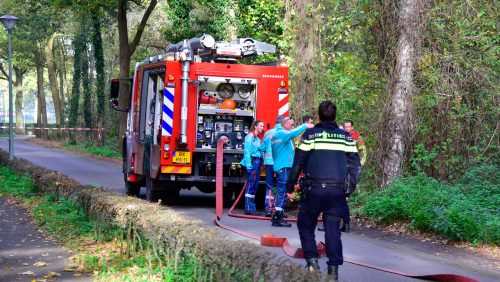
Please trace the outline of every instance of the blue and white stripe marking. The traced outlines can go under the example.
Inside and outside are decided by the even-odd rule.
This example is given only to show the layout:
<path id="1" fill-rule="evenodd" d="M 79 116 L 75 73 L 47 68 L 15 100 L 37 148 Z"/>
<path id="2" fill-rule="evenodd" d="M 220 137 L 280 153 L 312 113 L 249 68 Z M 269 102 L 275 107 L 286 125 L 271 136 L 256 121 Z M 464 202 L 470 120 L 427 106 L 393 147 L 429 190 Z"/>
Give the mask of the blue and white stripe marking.
<path id="1" fill-rule="evenodd" d="M 173 115 L 174 113 L 174 99 L 175 93 L 174 88 L 165 88 L 164 91 L 163 107 L 162 124 L 162 135 L 165 136 L 172 136 Z"/>

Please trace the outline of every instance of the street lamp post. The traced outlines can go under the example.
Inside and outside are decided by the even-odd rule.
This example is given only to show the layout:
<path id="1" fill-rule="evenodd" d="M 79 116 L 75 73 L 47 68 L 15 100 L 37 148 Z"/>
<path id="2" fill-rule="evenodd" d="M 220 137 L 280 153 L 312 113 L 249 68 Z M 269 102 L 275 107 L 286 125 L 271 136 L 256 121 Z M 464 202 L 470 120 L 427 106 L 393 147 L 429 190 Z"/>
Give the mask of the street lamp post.
<path id="1" fill-rule="evenodd" d="M 11 40 L 11 33 L 12 29 L 19 19 L 19 18 L 9 15 L 5 15 L 0 18 L 0 22 L 4 25 L 8 32 L 8 50 L 9 72 L 9 160 L 12 161 L 14 156 L 13 137 L 13 104 L 12 81 L 12 63 Z"/>

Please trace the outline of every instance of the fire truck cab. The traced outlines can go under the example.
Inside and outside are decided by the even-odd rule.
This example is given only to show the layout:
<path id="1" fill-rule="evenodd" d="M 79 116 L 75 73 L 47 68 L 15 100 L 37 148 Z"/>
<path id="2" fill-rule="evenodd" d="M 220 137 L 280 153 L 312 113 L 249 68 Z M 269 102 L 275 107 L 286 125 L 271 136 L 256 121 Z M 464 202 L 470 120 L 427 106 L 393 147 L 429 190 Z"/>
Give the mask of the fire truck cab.
<path id="1" fill-rule="evenodd" d="M 146 200 L 173 203 L 178 199 L 180 190 L 194 187 L 203 192 L 210 193 L 215 191 L 216 145 L 221 136 L 225 136 L 230 140 L 224 147 L 223 170 L 224 192 L 226 199 L 232 198 L 234 189 L 241 188 L 246 179 L 241 163 L 243 156 L 244 140 L 254 120 L 263 120 L 267 130 L 273 127 L 276 115 L 289 115 L 288 100 L 288 68 L 283 60 L 265 63 L 243 64 L 242 59 L 253 56 L 275 53 L 275 46 L 248 38 L 239 39 L 233 42 L 216 42 L 212 36 L 206 34 L 200 37 L 182 41 L 169 46 L 165 54 L 148 58 L 136 64 L 131 86 L 130 103 L 126 109 L 120 109 L 118 103 L 119 79 L 112 80 L 110 106 L 114 109 L 128 112 L 127 129 L 123 138 L 123 170 L 126 190 L 129 195 L 138 195 L 141 187 L 146 186 Z"/>

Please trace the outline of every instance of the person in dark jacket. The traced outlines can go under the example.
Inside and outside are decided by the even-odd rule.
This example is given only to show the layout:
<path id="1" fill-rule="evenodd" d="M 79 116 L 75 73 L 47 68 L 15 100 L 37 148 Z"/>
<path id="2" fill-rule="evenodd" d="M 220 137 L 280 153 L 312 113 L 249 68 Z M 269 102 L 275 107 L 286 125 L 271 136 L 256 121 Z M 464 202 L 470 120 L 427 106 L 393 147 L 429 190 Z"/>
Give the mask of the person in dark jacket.
<path id="1" fill-rule="evenodd" d="M 344 130 L 349 133 L 351 137 L 356 144 L 356 146 L 359 156 L 355 164 L 356 169 L 354 175 L 352 175 L 351 184 L 355 187 L 357 184 L 362 167 L 366 161 L 367 157 L 367 151 L 365 143 L 359 132 L 354 130 L 354 122 L 351 120 L 345 120 L 344 123 Z"/>
<path id="2" fill-rule="evenodd" d="M 308 184 L 301 187 L 306 196 L 300 203 L 297 225 L 304 254 L 307 264 L 307 268 L 311 271 L 319 271 L 317 247 L 314 235 L 319 216 L 322 212 L 325 228 L 326 251 L 328 259 L 328 273 L 334 280 L 338 280 L 338 266 L 343 264 L 343 256 L 340 227 L 347 210 L 345 183 L 349 170 L 353 167 L 348 165 L 355 160 L 356 146 L 349 134 L 339 128 L 335 122 L 336 116 L 336 105 L 330 101 L 324 101 L 319 104 L 318 113 L 320 121 L 303 139 L 296 150 L 294 161 L 287 184 L 287 195 L 290 200 L 294 199 L 294 186 L 300 173 L 304 172 Z"/>

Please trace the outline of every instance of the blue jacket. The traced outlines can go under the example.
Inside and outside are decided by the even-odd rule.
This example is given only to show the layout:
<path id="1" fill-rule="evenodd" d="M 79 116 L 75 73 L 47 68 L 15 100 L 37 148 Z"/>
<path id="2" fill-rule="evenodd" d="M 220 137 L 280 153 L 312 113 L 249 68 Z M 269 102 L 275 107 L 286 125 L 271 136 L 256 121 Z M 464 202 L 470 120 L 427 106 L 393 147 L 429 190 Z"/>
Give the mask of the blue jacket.
<path id="1" fill-rule="evenodd" d="M 271 139 L 272 152 L 274 163 L 273 167 L 274 171 L 278 171 L 284 168 L 291 168 L 293 164 L 294 154 L 294 149 L 293 140 L 307 129 L 307 124 L 303 124 L 289 131 L 285 129 L 280 126 L 276 127 L 276 131 Z"/>
<path id="2" fill-rule="evenodd" d="M 244 166 L 248 169 L 252 169 L 252 163 L 251 158 L 253 157 L 257 157 L 262 158 L 262 152 L 260 149 L 261 141 L 259 137 L 258 136 L 254 136 L 253 132 L 248 134 L 245 138 L 244 145 L 244 155 L 243 159 L 240 164 Z"/>
<path id="3" fill-rule="evenodd" d="M 276 124 L 274 128 L 266 132 L 265 134 L 260 148 L 263 153 L 264 157 L 264 165 L 272 165 L 274 164 L 272 151 L 271 140 L 278 127 L 281 128 L 281 124 Z"/>

